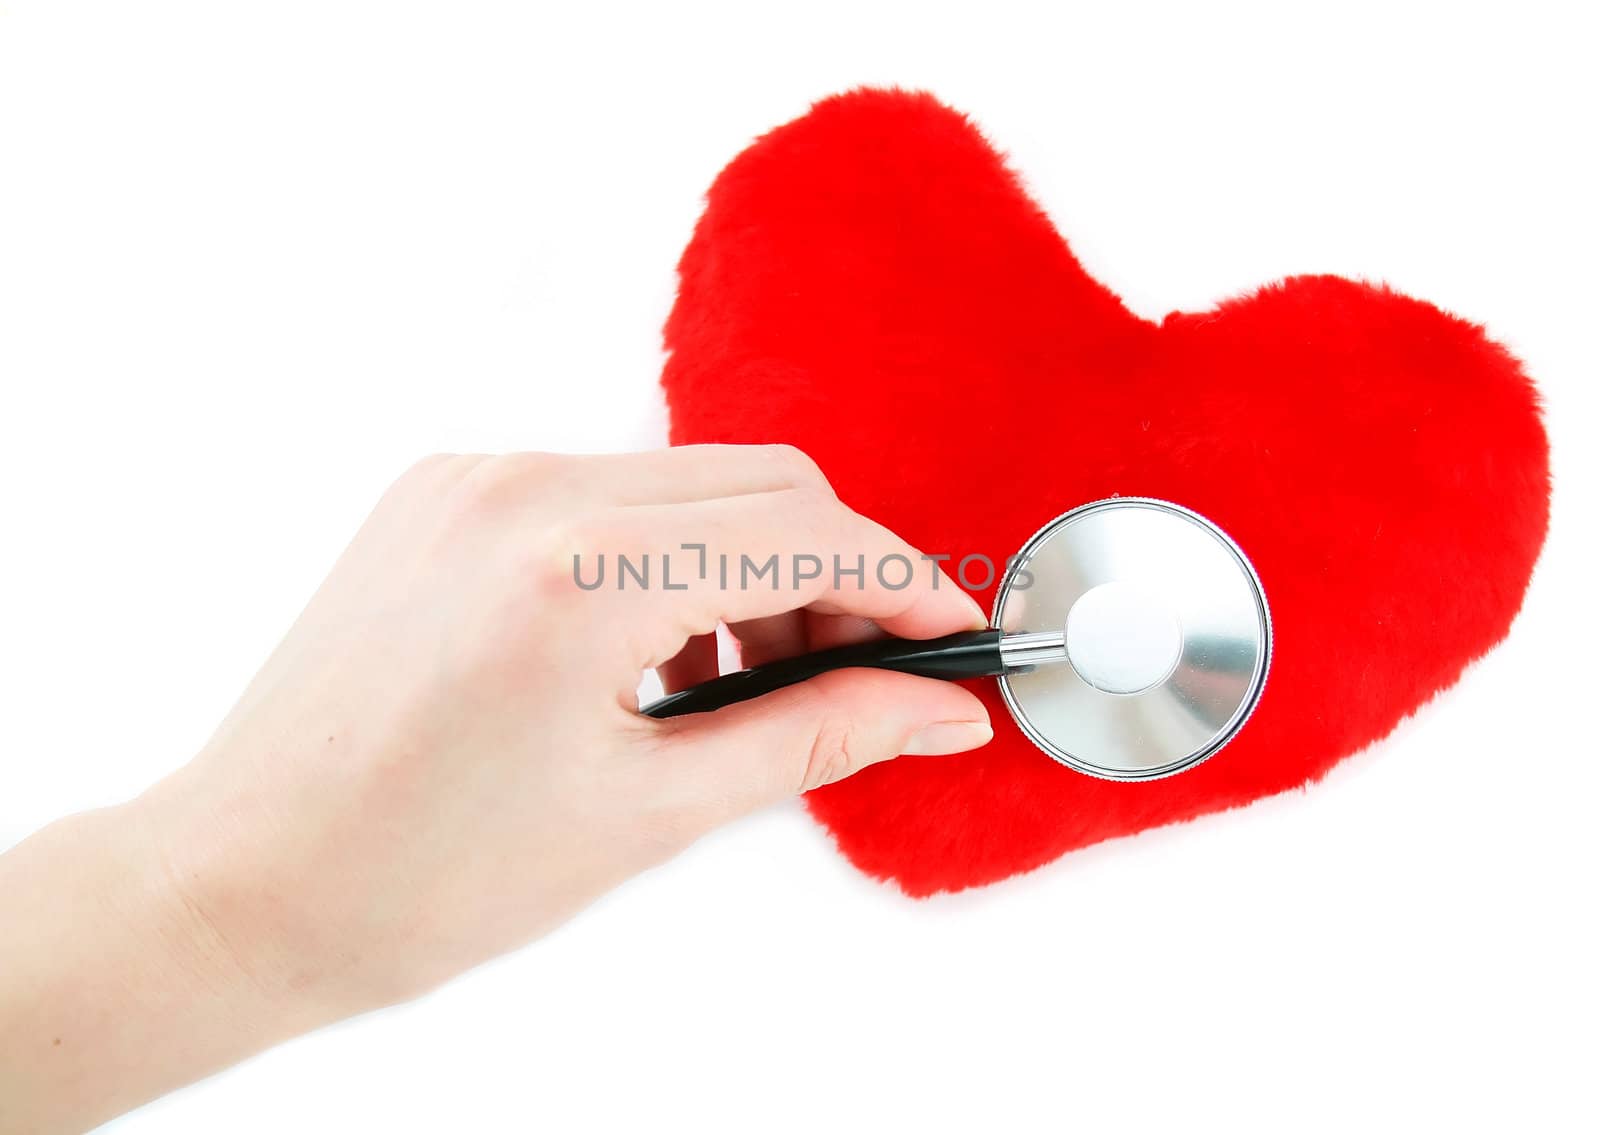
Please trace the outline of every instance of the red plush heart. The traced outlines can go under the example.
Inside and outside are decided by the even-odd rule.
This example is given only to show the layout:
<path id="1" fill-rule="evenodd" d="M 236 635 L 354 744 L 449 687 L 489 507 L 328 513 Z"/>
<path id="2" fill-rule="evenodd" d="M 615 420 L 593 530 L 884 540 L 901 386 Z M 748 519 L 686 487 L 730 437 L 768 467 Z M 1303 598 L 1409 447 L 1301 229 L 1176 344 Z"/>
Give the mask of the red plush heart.
<path id="1" fill-rule="evenodd" d="M 862 89 L 817 103 L 807 115 L 762 137 L 721 172 L 680 265 L 681 292 L 666 328 L 672 442 L 792 442 L 815 457 L 846 502 L 929 552 L 982 553 L 1001 563 L 1043 523 L 1074 505 L 1117 494 L 1163 497 L 1196 509 L 1230 531 L 1255 562 L 1272 604 L 1277 641 L 1273 671 L 1260 707 L 1239 737 L 1217 757 L 1184 774 L 1151 783 L 1105 783 L 1068 770 L 1037 751 L 1012 723 L 991 681 L 980 684 L 997 732 L 986 749 L 956 758 L 889 761 L 808 796 L 809 806 L 855 865 L 918 896 L 982 884 L 1036 867 L 1078 847 L 1243 804 L 1318 779 L 1343 757 L 1382 737 L 1508 632 L 1548 526 L 1548 451 L 1535 392 L 1514 358 L 1474 325 L 1387 289 L 1327 276 L 1294 277 L 1205 312 L 1144 321 L 1088 275 L 997 153 L 966 118 L 922 93 Z"/>

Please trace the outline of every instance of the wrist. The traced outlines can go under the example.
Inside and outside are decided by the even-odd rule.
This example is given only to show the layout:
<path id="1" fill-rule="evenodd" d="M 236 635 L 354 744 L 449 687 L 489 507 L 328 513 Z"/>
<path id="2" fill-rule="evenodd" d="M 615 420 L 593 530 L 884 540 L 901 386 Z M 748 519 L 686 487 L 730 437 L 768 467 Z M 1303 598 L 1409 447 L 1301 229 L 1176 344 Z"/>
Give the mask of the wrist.
<path id="1" fill-rule="evenodd" d="M 229 811 L 189 784 L 187 768 L 123 807 L 131 856 L 139 862 L 152 909 L 161 911 L 161 931 L 173 979 L 206 996 L 228 1000 L 240 1028 L 255 1031 L 263 1048 L 354 1013 L 358 1007 L 342 1004 L 330 972 L 335 968 L 295 902 L 293 882 L 277 867 L 269 825 L 248 821 L 249 809 Z"/>
<path id="2" fill-rule="evenodd" d="M 81 1130 L 244 1058 L 311 1025 L 289 999 L 278 996 L 246 969 L 177 883 L 171 863 L 152 834 L 144 800 L 65 818 L 35 834 L 0 858 L 0 1125 L 8 1131 Z"/>
<path id="3" fill-rule="evenodd" d="M 257 922 L 239 917 L 272 889 L 258 874 L 252 878 L 249 860 L 230 847 L 196 817 L 184 816 L 158 788 L 116 810 L 113 818 L 132 879 L 127 883 L 139 896 L 135 903 L 142 912 L 155 961 L 171 988 L 223 1010 L 237 1031 L 265 1047 L 324 1022 L 309 998 L 297 997 L 283 944 L 264 934 Z"/>
<path id="4" fill-rule="evenodd" d="M 372 897 L 385 891 L 370 876 L 352 875 L 350 847 L 343 837 L 350 803 L 336 808 L 330 825 L 325 796 L 286 791 L 268 775 L 251 775 L 274 765 L 255 751 L 217 745 L 128 805 L 157 883 L 188 947 L 188 960 L 202 981 L 222 981 L 250 996 L 279 1039 L 417 996 L 439 982 L 441 974 L 418 968 L 410 946 L 426 906 L 409 896 L 399 904 Z"/>

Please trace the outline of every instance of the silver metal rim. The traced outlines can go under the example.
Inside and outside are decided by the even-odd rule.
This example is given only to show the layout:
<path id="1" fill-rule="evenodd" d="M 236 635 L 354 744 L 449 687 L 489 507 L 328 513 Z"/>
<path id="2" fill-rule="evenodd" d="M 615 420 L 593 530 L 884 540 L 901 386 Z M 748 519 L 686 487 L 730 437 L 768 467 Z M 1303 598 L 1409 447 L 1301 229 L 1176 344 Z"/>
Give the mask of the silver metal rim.
<path id="1" fill-rule="evenodd" d="M 1057 530 L 1098 510 L 1130 506 L 1144 507 L 1175 514 L 1201 527 L 1235 558 L 1249 582 L 1260 620 L 1263 642 L 1246 695 L 1222 730 L 1206 746 L 1166 765 L 1146 770 L 1112 770 L 1091 764 L 1057 746 L 1035 729 L 1011 688 L 1008 674 L 997 679 L 1003 697 L 1016 724 L 1034 745 L 1051 758 L 1086 775 L 1117 782 L 1149 781 L 1165 778 L 1187 770 L 1208 759 L 1235 738 L 1259 705 L 1271 665 L 1274 635 L 1271 614 L 1261 580 L 1249 558 L 1230 536 L 1201 514 L 1170 501 L 1148 497 L 1113 497 L 1091 502 L 1065 512 L 1037 530 L 1013 558 L 996 592 L 990 625 L 1001 626 L 1002 609 L 1018 574 L 1030 561 L 1032 553 Z"/>

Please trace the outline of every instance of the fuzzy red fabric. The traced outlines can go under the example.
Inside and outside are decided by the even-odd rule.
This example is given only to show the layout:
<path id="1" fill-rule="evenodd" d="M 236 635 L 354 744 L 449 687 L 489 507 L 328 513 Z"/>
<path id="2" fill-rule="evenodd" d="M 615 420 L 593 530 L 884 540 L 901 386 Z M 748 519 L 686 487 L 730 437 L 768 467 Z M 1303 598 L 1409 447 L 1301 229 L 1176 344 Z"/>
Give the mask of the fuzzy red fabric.
<path id="1" fill-rule="evenodd" d="M 1078 847 L 1244 804 L 1318 779 L 1342 758 L 1383 737 L 1508 632 L 1548 528 L 1548 454 L 1536 392 L 1515 359 L 1477 326 L 1388 289 L 1324 275 L 1288 278 L 1199 314 L 1175 313 L 1156 323 L 1139 318 L 1083 270 L 1043 212 L 971 122 L 926 94 L 866 88 L 830 98 L 756 141 L 721 173 L 679 266 L 681 290 L 664 332 L 671 353 L 664 374 L 673 442 L 794 443 L 815 457 L 845 502 L 930 552 L 982 553 L 1001 563 L 1042 524 L 1072 506 L 1117 494 L 1169 498 L 1214 519 L 1246 549 L 1264 581 L 1275 618 L 1276 656 L 1261 706 L 1237 739 L 1206 764 L 1151 783 L 1107 783 L 1068 770 L 1034 748 L 1013 724 L 992 681 L 977 683 L 997 729 L 990 746 L 959 758 L 891 761 L 808 795 L 809 808 L 856 866 L 917 896 L 980 885 L 1034 868 Z"/>

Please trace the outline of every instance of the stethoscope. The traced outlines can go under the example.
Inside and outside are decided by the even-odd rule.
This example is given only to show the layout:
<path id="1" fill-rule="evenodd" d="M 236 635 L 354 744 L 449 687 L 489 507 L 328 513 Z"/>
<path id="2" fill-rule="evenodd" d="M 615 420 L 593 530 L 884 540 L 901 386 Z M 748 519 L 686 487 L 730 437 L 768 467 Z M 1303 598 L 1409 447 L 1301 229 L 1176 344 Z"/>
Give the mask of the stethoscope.
<path id="1" fill-rule="evenodd" d="M 1010 561 L 998 588 L 990 628 L 923 641 L 890 638 L 831 649 L 731 673 L 655 701 L 641 711 L 658 718 L 710 711 L 845 667 L 871 667 L 942 679 L 995 676 L 1012 716 L 1024 734 L 1049 757 L 1088 775 L 1123 781 L 1153 780 L 1192 768 L 1234 739 L 1260 700 L 1272 657 L 1272 624 L 1262 582 L 1241 548 L 1215 524 L 1185 507 L 1152 498 L 1112 498 L 1076 507 L 1038 530 Z"/>

